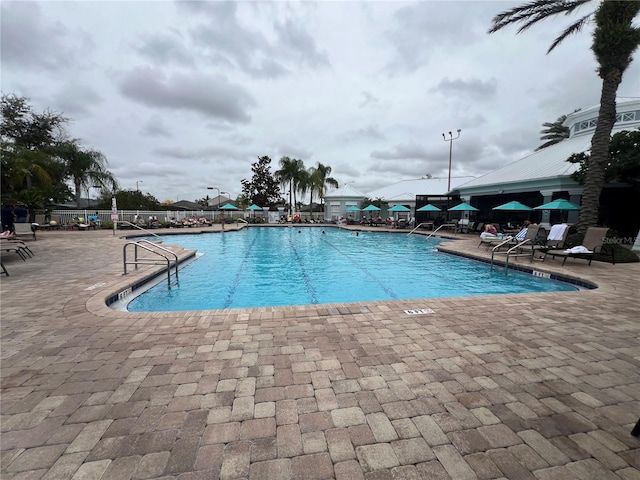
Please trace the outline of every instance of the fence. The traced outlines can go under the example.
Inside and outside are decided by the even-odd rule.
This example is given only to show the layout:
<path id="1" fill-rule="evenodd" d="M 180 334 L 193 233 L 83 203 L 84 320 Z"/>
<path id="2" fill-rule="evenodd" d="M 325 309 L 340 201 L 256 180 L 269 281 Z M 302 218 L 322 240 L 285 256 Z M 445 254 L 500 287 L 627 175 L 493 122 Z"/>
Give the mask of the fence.
<path id="1" fill-rule="evenodd" d="M 138 210 L 118 210 L 119 220 L 134 223 L 137 216 L 140 216 L 146 223 L 150 217 L 157 217 L 158 221 L 168 223 L 173 218 L 178 221 L 188 218 L 198 218 L 203 217 L 212 222 L 220 222 L 220 216 L 223 211 L 197 210 L 193 211 L 181 211 L 164 210 L 160 211 Z M 87 219 L 88 216 L 93 216 L 97 215 L 100 223 L 111 222 L 111 210 L 93 210 L 88 209 L 68 210 L 60 210 L 51 211 L 51 220 L 56 220 L 62 225 L 72 222 L 74 218 L 80 218 Z M 240 211 L 224 211 L 224 214 L 225 222 L 229 223 L 233 223 L 239 218 L 243 219 L 249 222 L 253 219 L 259 219 L 266 223 L 277 223 L 279 219 L 279 213 L 274 211 L 269 213 L 268 217 L 264 212 Z M 308 212 L 300 213 L 302 222 L 307 222 L 312 218 L 317 221 L 322 217 L 322 214 L 315 213 L 312 217 Z"/>

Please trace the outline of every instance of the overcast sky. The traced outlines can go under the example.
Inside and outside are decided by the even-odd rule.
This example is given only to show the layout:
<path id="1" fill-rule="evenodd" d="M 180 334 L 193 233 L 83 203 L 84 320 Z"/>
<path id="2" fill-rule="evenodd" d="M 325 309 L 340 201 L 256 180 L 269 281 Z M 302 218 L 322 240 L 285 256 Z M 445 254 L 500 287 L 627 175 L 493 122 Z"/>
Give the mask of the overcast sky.
<path id="1" fill-rule="evenodd" d="M 559 17 L 517 36 L 513 27 L 492 35 L 486 34 L 494 15 L 522 2 L 497 1 L 435 1 L 217 2 L 125 1 L 33 2 L 1 1 L 1 92 L 29 97 L 36 111 L 49 108 L 72 118 L 68 131 L 87 148 L 100 149 L 124 190 L 139 188 L 161 200 L 194 199 L 217 195 L 211 186 L 238 196 L 243 178 L 251 179 L 251 165 L 260 156 L 270 156 L 274 172 L 282 155 L 301 159 L 308 168 L 319 162 L 332 167 L 332 177 L 366 194 L 391 182 L 428 175 L 447 177 L 450 143 L 443 141 L 442 133 L 462 129 L 460 138 L 453 142 L 453 176 L 479 175 L 523 157 L 539 145 L 541 123 L 599 102 L 600 84 L 590 46 L 591 30 L 570 37 L 548 56 L 545 52 L 552 41 L 574 17 Z M 618 96 L 639 96 L 640 60 L 635 61 L 625 75 Z M 586 14 L 595 2 L 577 13 Z"/>

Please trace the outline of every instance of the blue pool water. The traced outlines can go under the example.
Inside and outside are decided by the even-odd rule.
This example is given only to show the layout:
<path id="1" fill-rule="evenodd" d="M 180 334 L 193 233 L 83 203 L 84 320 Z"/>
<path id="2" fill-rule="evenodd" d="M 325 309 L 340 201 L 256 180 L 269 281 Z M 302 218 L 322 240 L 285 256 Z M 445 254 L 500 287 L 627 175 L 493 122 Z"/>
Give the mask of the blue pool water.
<path id="1" fill-rule="evenodd" d="M 387 300 L 575 290 L 571 285 L 513 271 L 506 275 L 502 269 L 492 271 L 486 264 L 437 252 L 435 248 L 438 241 L 417 235 L 360 232 L 357 237 L 354 232 L 332 228 L 323 229 L 315 227 L 290 228 L 250 227 L 238 232 L 169 236 L 164 237 L 165 244 L 178 244 L 205 254 L 179 271 L 179 283 L 169 288 L 165 280 L 131 301 L 128 306 L 128 311 L 163 311 L 198 310 Z"/>

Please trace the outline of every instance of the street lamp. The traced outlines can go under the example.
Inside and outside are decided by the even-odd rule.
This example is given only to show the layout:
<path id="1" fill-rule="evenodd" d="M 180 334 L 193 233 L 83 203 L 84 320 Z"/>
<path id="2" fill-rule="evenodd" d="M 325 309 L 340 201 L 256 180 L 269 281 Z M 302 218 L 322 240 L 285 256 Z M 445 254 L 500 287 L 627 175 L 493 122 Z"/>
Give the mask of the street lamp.
<path id="1" fill-rule="evenodd" d="M 137 182 L 136 180 L 136 191 L 139 192 L 139 183 L 143 183 L 143 181 L 142 180 L 138 180 Z"/>
<path id="2" fill-rule="evenodd" d="M 216 190 L 218 194 L 217 197 L 217 208 L 219 211 L 220 197 L 220 190 L 216 187 L 207 187 L 208 190 Z"/>
<path id="3" fill-rule="evenodd" d="M 447 192 L 451 191 L 451 179 L 452 157 L 452 142 L 460 137 L 461 129 L 457 129 L 457 137 L 453 137 L 451 131 L 449 131 L 449 136 L 448 140 L 443 132 L 442 136 L 444 141 L 449 142 L 450 146 L 449 153 L 449 157 L 448 180 L 448 185 Z"/>

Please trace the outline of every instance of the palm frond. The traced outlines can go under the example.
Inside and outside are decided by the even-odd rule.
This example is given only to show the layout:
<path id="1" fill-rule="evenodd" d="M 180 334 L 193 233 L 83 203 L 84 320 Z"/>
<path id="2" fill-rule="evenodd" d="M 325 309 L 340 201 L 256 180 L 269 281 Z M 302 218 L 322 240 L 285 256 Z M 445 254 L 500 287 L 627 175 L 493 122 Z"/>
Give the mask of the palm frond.
<path id="1" fill-rule="evenodd" d="M 594 0 L 557 0 L 553 1 L 545 0 L 535 0 L 535 1 L 519 6 L 496 15 L 492 20 L 492 26 L 487 33 L 494 33 L 503 28 L 512 24 L 525 23 L 517 30 L 518 34 L 535 24 L 551 16 L 559 14 L 569 14 L 586 3 Z"/>
<path id="2" fill-rule="evenodd" d="M 578 20 L 565 29 L 565 31 L 555 39 L 547 51 L 547 55 L 549 53 L 567 37 L 572 34 L 580 32 L 584 26 L 588 23 L 593 15 L 593 11 Z"/>

